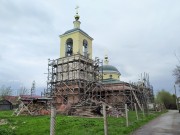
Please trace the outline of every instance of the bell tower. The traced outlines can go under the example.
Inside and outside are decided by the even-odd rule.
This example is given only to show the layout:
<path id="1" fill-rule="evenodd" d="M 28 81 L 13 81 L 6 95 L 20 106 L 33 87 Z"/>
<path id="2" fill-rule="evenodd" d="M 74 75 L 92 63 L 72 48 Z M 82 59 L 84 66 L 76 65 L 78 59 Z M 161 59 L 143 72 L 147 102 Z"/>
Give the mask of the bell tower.
<path id="1" fill-rule="evenodd" d="M 75 21 L 72 23 L 74 24 L 74 28 L 65 32 L 64 34 L 60 35 L 60 58 L 65 57 L 71 56 L 76 54 L 80 54 L 86 57 L 87 58 L 92 59 L 92 44 L 93 38 L 88 35 L 87 33 L 80 29 L 80 26 L 81 22 L 79 21 L 80 17 L 78 13 L 78 7 L 79 9 L 78 5 L 76 8 L 76 12 L 75 17 L 74 15 Z"/>
<path id="2" fill-rule="evenodd" d="M 48 68 L 48 70 L 53 71 L 49 74 L 53 77 L 50 78 L 51 82 L 52 82 L 50 87 L 53 89 L 52 94 L 55 102 L 57 106 L 66 105 L 68 104 L 74 106 L 79 105 L 88 99 L 99 100 L 97 101 L 101 100 L 106 96 L 101 92 L 102 88 L 100 83 L 102 76 L 100 72 L 99 71 L 99 64 L 100 62 L 98 58 L 95 58 L 95 60 L 92 60 L 92 44 L 93 38 L 91 37 L 86 33 L 82 30 L 81 31 L 80 26 L 81 22 L 79 21 L 80 17 L 78 13 L 78 6 L 76 9 L 76 13 L 74 17 L 75 19 L 73 23 L 74 24 L 74 28 L 65 32 L 64 34 L 60 35 L 60 58 L 59 58 L 48 64 L 48 66 L 51 66 L 51 69 Z"/>

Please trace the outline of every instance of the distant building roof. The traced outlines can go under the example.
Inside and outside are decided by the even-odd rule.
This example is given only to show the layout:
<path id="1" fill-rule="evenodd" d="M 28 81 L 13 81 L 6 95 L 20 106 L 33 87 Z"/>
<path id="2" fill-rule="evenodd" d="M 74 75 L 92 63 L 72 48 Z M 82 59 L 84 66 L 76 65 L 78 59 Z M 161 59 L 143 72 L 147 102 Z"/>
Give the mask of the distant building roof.
<path id="1" fill-rule="evenodd" d="M 13 104 L 11 102 L 5 99 L 1 100 L 0 101 L 1 106 L 3 104 Z"/>
<path id="2" fill-rule="evenodd" d="M 20 95 L 21 98 L 40 98 L 42 96 L 35 95 L 31 95 L 33 96 L 29 95 Z"/>
<path id="3" fill-rule="evenodd" d="M 18 104 L 19 97 L 20 98 L 24 100 L 28 99 L 26 100 L 34 99 L 43 98 L 41 96 L 35 95 L 30 96 L 32 95 L 22 95 L 18 96 L 4 96 L 3 99 L 7 100 L 13 104 Z"/>
<path id="4" fill-rule="evenodd" d="M 7 100 L 13 104 L 18 104 L 18 96 L 6 96 L 2 97 L 6 100 Z"/>

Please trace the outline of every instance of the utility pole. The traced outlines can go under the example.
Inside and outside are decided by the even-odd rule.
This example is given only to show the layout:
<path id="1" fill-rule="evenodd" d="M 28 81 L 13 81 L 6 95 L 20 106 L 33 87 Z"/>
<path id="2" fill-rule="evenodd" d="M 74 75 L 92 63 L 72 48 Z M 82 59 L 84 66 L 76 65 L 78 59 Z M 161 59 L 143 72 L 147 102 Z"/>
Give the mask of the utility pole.
<path id="1" fill-rule="evenodd" d="M 176 98 L 176 102 L 177 110 L 179 110 L 177 97 L 176 90 L 176 86 L 174 85 L 175 94 Z"/>

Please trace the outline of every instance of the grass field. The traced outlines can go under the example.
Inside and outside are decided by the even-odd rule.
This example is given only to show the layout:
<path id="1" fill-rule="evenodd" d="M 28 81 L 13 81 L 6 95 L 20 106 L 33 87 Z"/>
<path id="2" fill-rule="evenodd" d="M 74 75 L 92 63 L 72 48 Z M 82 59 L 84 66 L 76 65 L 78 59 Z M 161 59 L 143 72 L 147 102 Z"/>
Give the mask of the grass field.
<path id="1" fill-rule="evenodd" d="M 0 129 L 0 135 L 49 135 L 50 117 L 51 116 L 11 116 L 12 112 L 13 111 L 0 111 L 0 122 L 1 120 Z M 56 119 L 56 135 L 102 135 L 104 134 L 103 123 L 103 119 L 101 118 L 86 118 L 78 117 L 66 116 L 58 115 Z M 156 117 L 160 115 L 162 113 L 154 113 L 149 115 L 144 118 L 142 118 L 141 114 L 139 114 L 140 120 L 136 120 L 135 112 L 129 111 L 129 116 L 130 126 L 128 127 L 125 126 L 125 118 L 118 118 L 108 117 L 108 131 L 109 135 L 126 135 L 130 133 L 139 127 Z M 1 124 L 4 122 L 6 124 Z"/>

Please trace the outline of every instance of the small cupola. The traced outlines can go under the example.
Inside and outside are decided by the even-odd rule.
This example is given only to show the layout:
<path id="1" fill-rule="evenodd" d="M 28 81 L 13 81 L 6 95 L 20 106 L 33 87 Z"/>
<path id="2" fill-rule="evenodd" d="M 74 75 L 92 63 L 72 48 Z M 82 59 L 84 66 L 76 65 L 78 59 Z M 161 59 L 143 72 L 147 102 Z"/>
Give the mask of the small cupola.
<path id="1" fill-rule="evenodd" d="M 103 76 L 103 82 L 106 83 L 119 83 L 121 74 L 117 68 L 115 66 L 109 65 L 109 60 L 108 55 L 105 55 L 104 60 L 104 65 L 99 67 L 99 71 L 102 72 Z"/>
<path id="2" fill-rule="evenodd" d="M 78 6 L 74 9 L 76 9 L 76 15 L 74 16 L 75 20 L 73 23 L 74 23 L 74 28 L 80 28 L 80 26 L 81 22 L 79 21 L 80 17 L 78 13 L 79 6 Z"/>

